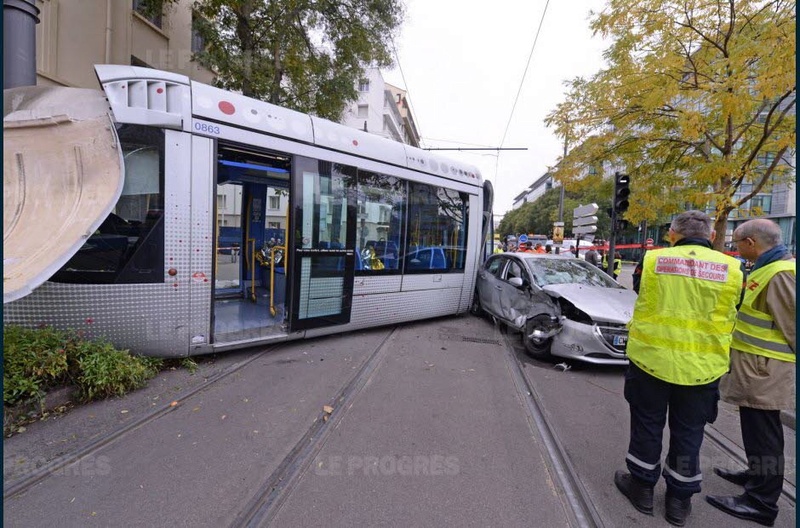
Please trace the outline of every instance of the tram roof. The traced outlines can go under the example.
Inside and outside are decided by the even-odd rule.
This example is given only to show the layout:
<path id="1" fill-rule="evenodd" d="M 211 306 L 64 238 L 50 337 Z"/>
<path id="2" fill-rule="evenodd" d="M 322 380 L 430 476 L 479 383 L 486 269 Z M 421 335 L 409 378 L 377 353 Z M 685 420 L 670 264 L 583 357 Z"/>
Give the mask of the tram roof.
<path id="1" fill-rule="evenodd" d="M 478 186 L 482 185 L 481 173 L 474 166 L 354 128 L 285 108 L 191 80 L 183 75 L 143 67 L 112 65 L 95 65 L 95 71 L 109 98 L 115 115 L 129 119 L 136 114 L 141 115 L 147 111 L 161 113 L 150 123 L 189 131 L 193 117 L 249 129 L 411 169 Z M 160 97 L 156 92 L 162 87 L 164 91 Z"/>

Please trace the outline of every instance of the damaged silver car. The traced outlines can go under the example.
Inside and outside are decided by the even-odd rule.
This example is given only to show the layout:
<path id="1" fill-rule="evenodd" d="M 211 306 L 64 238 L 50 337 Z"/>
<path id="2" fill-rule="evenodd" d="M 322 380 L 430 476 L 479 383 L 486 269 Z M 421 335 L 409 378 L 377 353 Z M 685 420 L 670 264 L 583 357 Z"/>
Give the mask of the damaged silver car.
<path id="1" fill-rule="evenodd" d="M 542 359 L 552 355 L 591 363 L 625 365 L 628 361 L 625 354 L 628 334 L 626 326 L 632 316 L 637 294 L 621 286 L 597 268 L 582 260 L 565 256 L 528 253 L 504 253 L 491 256 L 478 273 L 475 294 L 471 311 L 477 315 L 486 313 L 521 333 L 527 354 Z"/>

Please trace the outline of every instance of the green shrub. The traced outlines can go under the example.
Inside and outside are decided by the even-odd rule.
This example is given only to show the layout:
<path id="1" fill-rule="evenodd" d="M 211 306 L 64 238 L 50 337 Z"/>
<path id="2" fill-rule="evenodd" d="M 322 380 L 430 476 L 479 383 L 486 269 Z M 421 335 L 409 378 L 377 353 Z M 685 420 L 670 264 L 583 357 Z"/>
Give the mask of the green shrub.
<path id="1" fill-rule="evenodd" d="M 132 356 L 126 351 L 117 350 L 111 345 L 107 343 L 95 343 L 94 349 L 83 354 L 78 361 L 80 373 L 77 378 L 76 383 L 79 391 L 79 395 L 82 399 L 89 400 L 114 396 L 120 396 L 132 390 L 142 387 L 145 382 L 157 374 L 160 361 L 155 358 L 149 358 Z"/>
<path id="2" fill-rule="evenodd" d="M 155 376 L 163 365 L 163 360 L 156 358 L 133 356 L 126 351 L 117 350 L 106 341 L 89 341 L 79 333 L 56 330 L 50 327 L 32 329 L 9 326 L 4 328 L 4 404 L 11 405 L 27 399 L 40 397 L 49 388 L 70 383 L 77 386 L 79 397 L 86 400 L 122 395 L 129 391 L 143 386 L 147 380 Z"/>
<path id="3" fill-rule="evenodd" d="M 65 333 L 52 328 L 32 329 L 11 326 L 4 328 L 3 337 L 4 341 L 3 354 L 4 404 L 11 404 L 24 400 L 40 397 L 46 389 L 65 382 L 68 374 L 68 337 Z"/>

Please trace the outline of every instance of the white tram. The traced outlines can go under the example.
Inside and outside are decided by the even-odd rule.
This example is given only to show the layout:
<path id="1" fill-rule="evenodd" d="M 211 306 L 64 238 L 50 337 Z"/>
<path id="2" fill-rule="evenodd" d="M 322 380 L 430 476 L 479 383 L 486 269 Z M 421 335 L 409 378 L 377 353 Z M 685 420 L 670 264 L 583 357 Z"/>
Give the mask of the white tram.
<path id="1" fill-rule="evenodd" d="M 173 73 L 129 66 L 101 65 L 95 68 L 104 92 L 56 87 L 22 88 L 4 91 L 4 323 L 80 330 L 138 353 L 168 357 L 209 353 L 270 342 L 299 339 L 468 311 L 491 222 L 492 189 L 474 167 L 361 131 L 205 85 Z"/>

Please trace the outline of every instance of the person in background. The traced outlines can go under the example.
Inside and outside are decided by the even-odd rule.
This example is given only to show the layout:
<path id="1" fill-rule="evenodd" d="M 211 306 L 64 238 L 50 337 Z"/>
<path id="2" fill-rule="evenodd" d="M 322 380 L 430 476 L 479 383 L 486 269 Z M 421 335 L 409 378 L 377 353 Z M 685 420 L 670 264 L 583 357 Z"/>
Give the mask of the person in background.
<path id="1" fill-rule="evenodd" d="M 596 267 L 600 267 L 601 260 L 597 250 L 593 248 L 588 250 L 585 254 L 585 260 Z"/>
<path id="2" fill-rule="evenodd" d="M 536 253 L 542 254 L 546 253 L 546 252 L 541 243 L 537 243 L 532 251 Z M 531 242 L 528 242 L 529 247 L 530 249 L 530 246 Z"/>
<path id="3" fill-rule="evenodd" d="M 699 456 L 705 424 L 716 421 L 720 379 L 728 370 L 731 336 L 742 289 L 742 272 L 737 260 L 711 248 L 715 235 L 711 218 L 701 211 L 687 211 L 677 216 L 672 222 L 669 232 L 671 247 L 649 251 L 645 254 L 639 293 L 629 325 L 629 337 L 626 352 L 630 362 L 625 376 L 624 395 L 630 410 L 630 435 L 626 463 L 628 471 L 617 471 L 614 476 L 615 485 L 637 510 L 649 515 L 653 515 L 653 488 L 663 474 L 666 482 L 665 520 L 676 526 L 683 526 L 691 511 L 691 496 L 701 491 L 702 477 Z M 664 426 L 669 420 L 669 448 L 662 471 L 661 457 Z"/>
<path id="4" fill-rule="evenodd" d="M 615 281 L 619 282 L 619 277 L 621 273 L 622 267 L 622 257 L 619 252 L 615 252 L 613 275 Z"/>
<path id="5" fill-rule="evenodd" d="M 743 494 L 736 496 L 707 496 L 706 500 L 715 507 L 733 516 L 772 527 L 778 513 L 778 502 L 783 486 L 785 462 L 783 428 L 780 417 L 780 410 L 795 410 L 796 362 L 796 262 L 782 242 L 780 226 L 768 219 L 755 219 L 744 222 L 734 230 L 733 237 L 741 256 L 755 263 L 747 278 L 744 299 L 738 313 L 731 346 L 730 371 L 721 379 L 720 388 L 723 401 L 739 406 L 741 432 L 748 465 L 747 471 L 736 471 L 715 467 L 714 472 L 721 477 L 744 488 Z"/>
<path id="6" fill-rule="evenodd" d="M 546 244 L 545 247 L 545 253 L 550 254 L 554 253 L 553 252 L 553 250 L 552 245 L 548 244 Z"/>
<path id="7" fill-rule="evenodd" d="M 618 278 L 621 272 L 622 266 L 622 261 L 621 254 L 615 251 L 614 259 L 613 264 L 613 276 L 614 280 L 618 281 Z M 609 265 L 605 256 L 604 255 L 602 262 L 602 269 L 607 272 L 609 268 Z"/>
<path id="8" fill-rule="evenodd" d="M 501 253 L 505 250 L 503 250 L 503 245 L 499 242 L 498 242 L 493 252 L 495 254 Z"/>

